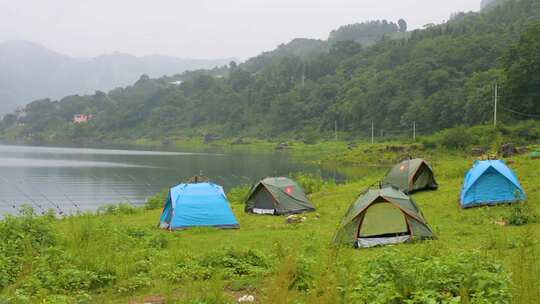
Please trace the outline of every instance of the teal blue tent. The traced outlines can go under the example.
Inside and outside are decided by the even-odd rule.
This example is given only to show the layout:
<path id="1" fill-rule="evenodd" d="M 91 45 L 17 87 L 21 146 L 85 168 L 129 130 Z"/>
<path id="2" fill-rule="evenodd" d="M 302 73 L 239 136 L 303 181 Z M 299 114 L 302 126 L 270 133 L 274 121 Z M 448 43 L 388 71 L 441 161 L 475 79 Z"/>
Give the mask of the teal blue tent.
<path id="1" fill-rule="evenodd" d="M 487 160 L 485 161 L 476 161 L 471 169 L 466 173 L 464 182 L 461 193 L 461 207 L 465 208 L 483 205 L 490 205 L 520 201 L 525 200 L 525 194 L 514 172 L 501 160 Z"/>
<path id="2" fill-rule="evenodd" d="M 221 186 L 207 182 L 197 183 L 180 184 L 170 189 L 160 220 L 159 226 L 164 229 L 181 229 L 191 227 L 206 227 L 233 228 L 239 228 L 239 225 L 229 206 L 229 203 Z"/>

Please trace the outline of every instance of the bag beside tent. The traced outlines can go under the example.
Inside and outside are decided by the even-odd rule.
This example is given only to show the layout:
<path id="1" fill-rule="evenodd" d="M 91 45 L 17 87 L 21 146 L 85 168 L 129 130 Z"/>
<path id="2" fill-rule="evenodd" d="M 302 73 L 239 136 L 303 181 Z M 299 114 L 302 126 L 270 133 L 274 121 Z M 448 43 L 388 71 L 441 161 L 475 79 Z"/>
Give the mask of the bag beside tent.
<path id="1" fill-rule="evenodd" d="M 180 184 L 170 189 L 159 223 L 160 228 L 172 230 L 177 229 L 182 229 L 190 227 L 207 227 L 230 228 L 239 228 L 239 225 L 229 206 L 229 203 L 222 187 L 218 185 L 208 182 L 192 183 Z"/>
<path id="2" fill-rule="evenodd" d="M 251 188 L 245 203 L 245 211 L 251 213 L 277 215 L 296 214 L 315 210 L 315 208 L 307 198 L 302 187 L 292 180 L 285 177 L 269 177 L 260 181 Z"/>
<path id="3" fill-rule="evenodd" d="M 339 244 L 352 245 L 358 248 L 366 248 L 390 244 L 394 244 L 407 242 L 429 238 L 434 238 L 434 234 L 428 225 L 417 205 L 411 198 L 399 190 L 392 187 L 375 188 L 371 188 L 362 193 L 355 202 L 351 205 L 342 221 L 333 242 Z"/>
<path id="4" fill-rule="evenodd" d="M 472 168 L 467 172 L 465 176 L 460 198 L 460 204 L 462 208 L 515 202 L 525 200 L 525 194 L 515 173 L 501 160 L 486 160 L 484 161 L 475 161 Z"/>
<path id="5" fill-rule="evenodd" d="M 406 193 L 410 193 L 423 190 L 434 190 L 438 188 L 438 185 L 435 179 L 433 171 L 430 165 L 425 160 L 418 158 L 403 161 L 391 168 L 388 172 L 383 181 L 383 184 L 392 186 L 400 189 Z"/>

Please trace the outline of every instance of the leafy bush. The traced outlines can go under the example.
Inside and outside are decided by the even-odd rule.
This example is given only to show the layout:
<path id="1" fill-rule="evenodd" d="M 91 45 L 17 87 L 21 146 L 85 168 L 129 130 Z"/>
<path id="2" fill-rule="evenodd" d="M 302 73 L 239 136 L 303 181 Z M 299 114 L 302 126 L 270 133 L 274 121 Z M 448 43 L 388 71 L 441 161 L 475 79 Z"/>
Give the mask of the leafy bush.
<path id="1" fill-rule="evenodd" d="M 169 239 L 163 234 L 162 233 L 158 233 L 149 237 L 147 240 L 148 242 L 148 246 L 154 248 L 158 249 L 162 249 L 167 248 L 169 243 Z"/>
<path id="2" fill-rule="evenodd" d="M 185 281 L 194 281 L 207 280 L 213 277 L 213 272 L 211 268 L 205 267 L 200 265 L 199 261 L 191 258 L 187 258 L 178 262 L 177 264 L 169 268 L 165 269 L 165 272 L 163 273 L 163 277 L 173 282 L 177 283 Z"/>
<path id="3" fill-rule="evenodd" d="M 301 291 L 307 291 L 311 286 L 313 282 L 314 276 L 312 269 L 314 262 L 313 260 L 309 259 L 302 255 L 299 255 L 296 259 L 294 269 L 292 275 L 292 279 L 289 286 L 289 290 L 294 288 Z"/>
<path id="4" fill-rule="evenodd" d="M 150 287 L 152 284 L 152 279 L 146 274 L 138 274 L 118 284 L 119 285 L 117 289 L 119 293 L 127 294 L 131 294 L 136 291 L 143 288 Z"/>
<path id="5" fill-rule="evenodd" d="M 91 290 L 108 285 L 115 278 L 107 273 L 97 272 L 87 267 L 79 267 L 74 262 L 62 249 L 51 247 L 43 250 L 41 254 L 34 259 L 32 272 L 25 279 L 19 290 L 20 293 L 31 296 L 35 295 L 44 290 L 54 294 L 74 293 L 78 292 Z"/>
<path id="6" fill-rule="evenodd" d="M 324 180 L 320 175 L 316 175 L 308 173 L 301 173 L 297 173 L 291 174 L 291 178 L 300 184 L 304 190 L 306 194 L 310 194 L 315 193 L 321 191 L 323 186 L 329 183 Z"/>
<path id="7" fill-rule="evenodd" d="M 229 279 L 231 278 L 254 277 L 265 275 L 270 267 L 265 256 L 252 250 L 243 251 L 230 248 L 224 248 L 199 257 L 187 256 L 177 261 L 175 265 L 164 267 L 162 271 L 162 276 L 174 282 L 191 281 L 208 280 L 215 277 Z"/>
<path id="8" fill-rule="evenodd" d="M 528 223 L 536 221 L 538 216 L 534 212 L 527 201 L 522 202 L 514 203 L 511 208 L 507 217 L 505 218 L 507 223 L 510 225 L 518 226 L 527 224 Z"/>
<path id="9" fill-rule="evenodd" d="M 443 131 L 442 135 L 441 142 L 443 146 L 449 149 L 462 149 L 467 147 L 473 143 L 473 139 L 469 133 L 467 128 L 463 126 L 459 126 L 454 128 Z"/>
<path id="10" fill-rule="evenodd" d="M 252 250 L 243 251 L 227 248 L 212 252 L 203 258 L 199 263 L 203 266 L 225 270 L 225 276 L 231 277 L 232 276 L 240 276 L 255 275 L 264 273 L 269 266 L 264 256 L 257 252 Z"/>
<path id="11" fill-rule="evenodd" d="M 359 276 L 358 285 L 354 290 L 353 297 L 355 302 L 370 303 L 463 303 L 462 301 L 469 303 L 508 303 L 510 299 L 510 282 L 509 277 L 498 263 L 492 262 L 484 258 L 478 253 L 472 252 L 434 256 L 427 255 L 423 257 L 401 254 L 396 251 L 391 251 L 370 262 L 364 272 Z"/>
<path id="12" fill-rule="evenodd" d="M 34 252 L 38 253 L 43 248 L 54 245 L 57 242 L 50 226 L 51 217 L 46 216 L 42 217 L 36 216 L 33 209 L 29 206 L 22 206 L 20 217 L 6 216 L 3 221 L 0 221 L 0 289 L 14 282 L 23 268 L 24 257 L 27 252 Z"/>
<path id="13" fill-rule="evenodd" d="M 119 204 L 110 204 L 99 207 L 97 211 L 98 214 L 121 215 L 119 214 L 127 215 L 134 214 L 140 212 L 139 208 L 138 208 L 130 203 L 121 203 Z"/>
<path id="14" fill-rule="evenodd" d="M 162 191 L 157 193 L 153 196 L 147 199 L 147 200 L 144 205 L 144 208 L 148 210 L 153 210 L 163 208 L 166 198 L 167 200 L 167 195 L 168 195 L 166 191 Z"/>
<path id="15" fill-rule="evenodd" d="M 244 203 L 251 188 L 251 186 L 244 184 L 231 188 L 227 194 L 228 200 L 232 203 Z"/>
<path id="16" fill-rule="evenodd" d="M 428 137 L 424 138 L 421 138 L 420 141 L 423 147 L 427 149 L 433 149 L 437 148 L 437 142 L 435 139 Z"/>

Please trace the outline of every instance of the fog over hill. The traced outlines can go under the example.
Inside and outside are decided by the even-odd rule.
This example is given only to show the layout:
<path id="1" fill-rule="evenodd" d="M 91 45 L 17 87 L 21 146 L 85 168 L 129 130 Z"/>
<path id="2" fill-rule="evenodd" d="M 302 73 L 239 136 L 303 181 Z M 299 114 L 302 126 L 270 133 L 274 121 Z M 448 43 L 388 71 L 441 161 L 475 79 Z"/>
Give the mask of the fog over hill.
<path id="1" fill-rule="evenodd" d="M 508 0 L 482 0 L 481 3 L 481 9 L 484 10 L 482 9 L 490 8 L 496 5 L 502 4 L 505 2 L 510 1 Z"/>
<path id="2" fill-rule="evenodd" d="M 97 90 L 105 91 L 117 87 L 132 84 L 144 73 L 152 77 L 177 74 L 187 70 L 207 68 L 228 64 L 233 58 L 228 58 L 211 60 L 201 59 L 179 58 L 168 56 L 154 55 L 139 57 L 122 53 L 113 53 L 90 58 L 77 58 L 64 55 L 53 51 L 41 45 L 25 41 L 8 41 L 0 43 L 0 114 L 8 112 L 35 99 L 47 97 L 52 98 L 59 98 L 67 95 L 92 93 Z"/>

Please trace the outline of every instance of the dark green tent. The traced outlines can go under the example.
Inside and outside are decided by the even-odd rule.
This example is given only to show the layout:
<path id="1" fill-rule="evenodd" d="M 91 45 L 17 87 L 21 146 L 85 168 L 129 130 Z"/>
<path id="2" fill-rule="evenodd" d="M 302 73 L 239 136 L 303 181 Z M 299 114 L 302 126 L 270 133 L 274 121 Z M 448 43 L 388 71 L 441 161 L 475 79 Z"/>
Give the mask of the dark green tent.
<path id="1" fill-rule="evenodd" d="M 407 195 L 395 188 L 391 187 L 382 187 L 384 188 L 369 189 L 360 195 L 358 199 L 351 205 L 340 225 L 334 241 L 338 244 L 342 244 L 353 245 L 358 248 L 364 248 L 383 245 L 400 243 L 434 237 L 433 233 L 429 227 L 421 212 L 413 200 Z"/>
<path id="2" fill-rule="evenodd" d="M 246 202 L 245 211 L 260 214 L 271 214 L 275 215 L 294 214 L 315 210 L 314 206 L 310 203 L 303 190 L 297 183 L 290 179 L 285 177 L 270 177 L 262 180 L 253 186 L 250 191 Z"/>
<path id="3" fill-rule="evenodd" d="M 432 169 L 426 161 L 419 158 L 402 161 L 391 169 L 390 169 L 383 181 L 383 184 L 390 185 L 400 189 L 406 193 L 410 193 L 422 190 L 434 190 L 438 188 L 438 185 L 435 179 L 434 174 Z"/>

